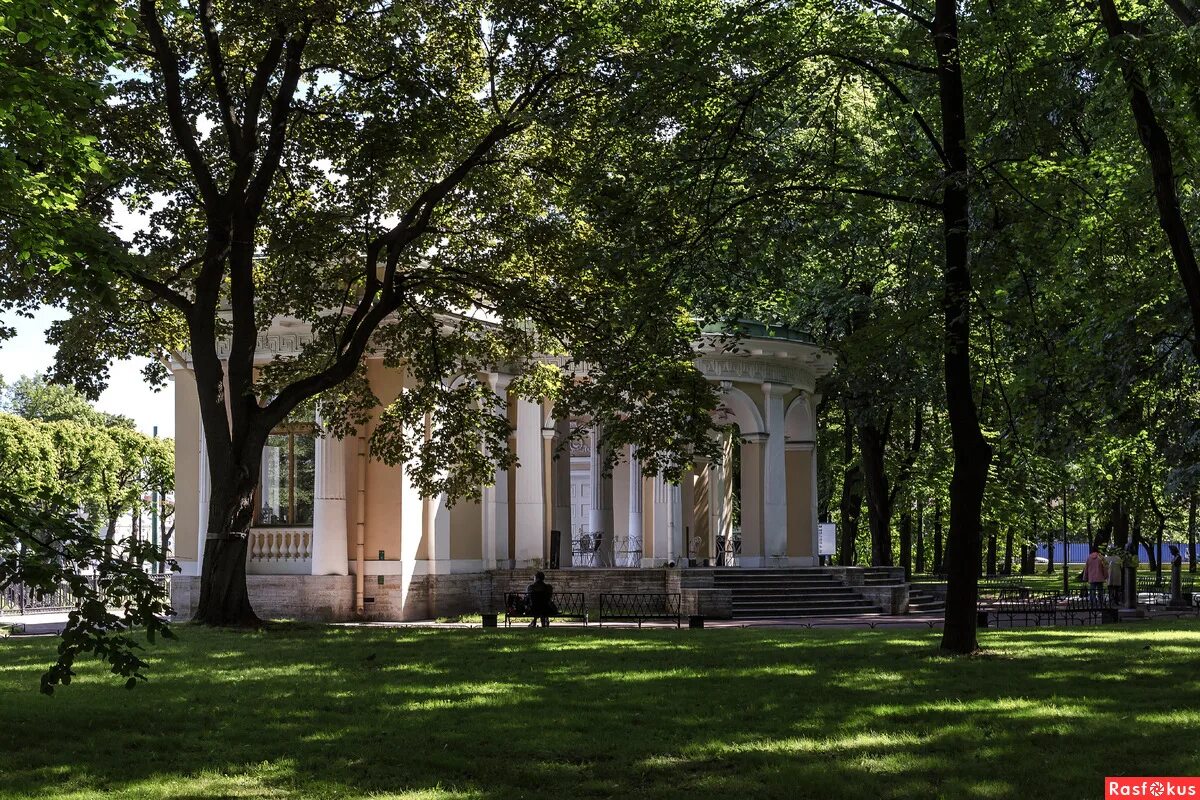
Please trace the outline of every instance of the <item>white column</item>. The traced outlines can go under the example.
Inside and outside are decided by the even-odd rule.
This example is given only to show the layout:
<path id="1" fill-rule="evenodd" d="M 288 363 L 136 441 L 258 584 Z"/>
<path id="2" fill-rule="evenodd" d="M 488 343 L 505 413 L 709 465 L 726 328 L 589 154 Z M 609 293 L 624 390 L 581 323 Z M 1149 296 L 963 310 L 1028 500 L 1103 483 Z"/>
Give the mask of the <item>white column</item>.
<path id="1" fill-rule="evenodd" d="M 509 566 L 508 539 L 508 469 L 495 469 L 494 484 L 483 488 L 481 504 L 482 522 L 482 550 L 485 569 L 505 568 Z M 512 376 L 487 373 L 486 379 L 490 387 L 500 398 L 503 402 L 507 402 L 507 389 Z"/>
<path id="2" fill-rule="evenodd" d="M 612 473 L 605 474 L 603 467 L 607 445 L 601 445 L 601 432 L 598 426 L 592 426 L 591 480 L 592 500 L 589 516 L 589 533 L 602 535 L 602 545 L 598 554 L 596 566 L 612 566 L 614 526 L 613 522 L 612 483 Z"/>
<path id="3" fill-rule="evenodd" d="M 636 447 L 631 445 L 629 449 L 628 524 L 629 543 L 628 548 L 630 554 L 628 563 L 621 566 L 639 567 L 643 538 L 643 486 L 642 473 Z"/>
<path id="4" fill-rule="evenodd" d="M 327 435 L 316 440 L 315 455 L 314 520 L 311 575 L 348 575 L 347 504 L 345 478 L 346 468 L 345 459 L 346 441 Z"/>
<path id="5" fill-rule="evenodd" d="M 209 462 L 207 454 L 207 446 L 202 423 L 200 423 L 199 450 L 198 491 L 199 497 L 197 534 L 198 538 L 197 555 L 195 565 L 196 575 L 202 574 L 202 567 L 205 553 L 211 493 L 211 483 Z"/>
<path id="6" fill-rule="evenodd" d="M 709 518 L 708 531 L 708 556 L 710 566 L 715 566 L 718 560 L 717 555 L 718 540 L 730 535 L 726 521 L 729 517 L 725 506 L 726 486 L 728 479 L 729 456 L 728 439 L 723 443 L 725 455 L 718 463 L 710 463 L 708 474 L 708 514 Z"/>
<path id="7" fill-rule="evenodd" d="M 560 566 L 569 567 L 573 564 L 572 543 L 571 483 L 570 423 L 565 419 L 557 419 L 555 423 L 553 449 L 555 457 L 552 462 L 553 477 L 552 484 L 553 503 L 552 530 L 561 531 L 560 550 Z"/>
<path id="8" fill-rule="evenodd" d="M 763 449 L 763 536 L 766 564 L 773 566 L 786 564 L 787 548 L 787 515 L 784 408 L 783 398 L 789 389 L 786 385 L 763 383 L 762 388 L 764 399 L 764 422 L 768 436 Z"/>
<path id="9" fill-rule="evenodd" d="M 683 527 L 682 520 L 681 487 L 666 481 L 661 474 L 654 478 L 653 532 L 654 542 L 654 558 L 650 560 L 643 559 L 643 566 L 650 567 L 668 564 L 673 562 L 677 564 L 682 556 L 682 541 Z"/>
<path id="10" fill-rule="evenodd" d="M 512 556 L 516 566 L 528 566 L 544 557 L 543 539 L 545 522 L 544 507 L 542 413 L 540 404 L 519 397 L 516 401 L 516 451 L 518 465 L 515 470 L 516 490 L 514 495 L 515 507 L 515 552 Z"/>
<path id="11" fill-rule="evenodd" d="M 438 574 L 450 572 L 449 531 L 449 510 L 446 504 L 446 497 L 443 492 L 435 497 L 422 497 L 422 536 L 426 544 L 426 552 L 429 572 Z M 425 442 L 431 441 L 433 430 L 432 416 L 428 412 L 425 417 Z"/>

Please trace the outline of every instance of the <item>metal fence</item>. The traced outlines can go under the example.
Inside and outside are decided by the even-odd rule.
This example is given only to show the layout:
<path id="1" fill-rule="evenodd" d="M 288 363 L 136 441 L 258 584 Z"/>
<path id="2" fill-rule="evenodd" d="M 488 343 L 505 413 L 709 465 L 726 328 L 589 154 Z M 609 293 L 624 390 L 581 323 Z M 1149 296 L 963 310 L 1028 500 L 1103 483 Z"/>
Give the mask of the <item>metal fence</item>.
<path id="1" fill-rule="evenodd" d="M 62 581 L 53 591 L 46 593 L 39 592 L 34 588 L 19 583 L 11 584 L 0 589 L 0 615 L 22 615 L 66 612 L 75 608 L 75 598 L 68 583 Z M 169 598 L 171 574 L 152 574 L 151 579 L 163 588 Z M 88 576 L 88 585 L 95 589 L 97 585 L 97 576 Z"/>
<path id="2" fill-rule="evenodd" d="M 1068 544 L 1067 552 L 1070 564 L 1085 564 L 1090 551 L 1090 545 L 1085 542 L 1077 542 Z M 1173 544 L 1179 548 L 1185 563 L 1187 563 L 1189 551 L 1185 542 L 1164 541 L 1160 549 L 1159 560 L 1168 565 L 1172 557 L 1168 548 Z M 1054 544 L 1053 555 L 1053 562 L 1057 565 L 1062 564 L 1063 544 L 1059 542 Z M 1040 558 L 1046 558 L 1049 551 L 1046 543 L 1038 544 L 1036 556 Z M 1146 548 L 1139 544 L 1138 550 L 1139 556 L 1144 559 Z M 1154 542 L 1148 542 L 1150 549 L 1154 547 Z"/>

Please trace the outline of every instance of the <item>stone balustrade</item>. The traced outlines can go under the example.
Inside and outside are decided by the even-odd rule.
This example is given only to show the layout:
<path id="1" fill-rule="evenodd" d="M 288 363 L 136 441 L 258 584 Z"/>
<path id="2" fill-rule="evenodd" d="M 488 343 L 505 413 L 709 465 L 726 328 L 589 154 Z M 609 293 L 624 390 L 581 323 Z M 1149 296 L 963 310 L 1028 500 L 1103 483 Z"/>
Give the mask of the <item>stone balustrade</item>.
<path id="1" fill-rule="evenodd" d="M 252 574 L 309 574 L 312 568 L 313 528 L 251 528 L 247 556 L 247 573 Z"/>

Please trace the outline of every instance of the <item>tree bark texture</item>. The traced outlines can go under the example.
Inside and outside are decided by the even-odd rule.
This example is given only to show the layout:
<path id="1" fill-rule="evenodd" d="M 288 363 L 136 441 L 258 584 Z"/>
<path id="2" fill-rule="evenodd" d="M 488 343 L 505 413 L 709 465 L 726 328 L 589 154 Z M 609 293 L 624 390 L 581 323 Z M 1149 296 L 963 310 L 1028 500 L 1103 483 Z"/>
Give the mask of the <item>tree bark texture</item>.
<path id="1" fill-rule="evenodd" d="M 858 461 L 855 456 L 855 430 L 848 411 L 845 415 L 844 438 L 844 458 L 846 466 L 843 474 L 842 489 L 839 507 L 841 523 L 839 551 L 839 566 L 854 566 L 857 562 L 857 539 L 862 507 L 862 472 Z"/>
<path id="2" fill-rule="evenodd" d="M 1129 95 L 1131 108 L 1140 141 L 1147 153 L 1152 176 L 1160 225 L 1166 235 L 1190 308 L 1195 334 L 1192 338 L 1194 358 L 1200 364 L 1200 270 L 1188 229 L 1181 211 L 1170 140 L 1159 121 L 1146 89 L 1144 77 L 1130 53 L 1124 51 L 1121 56 L 1122 77 Z M 1106 33 L 1118 47 L 1128 47 L 1125 25 L 1113 0 L 1099 0 L 1098 4 Z"/>
<path id="3" fill-rule="evenodd" d="M 886 432 L 882 431 L 872 423 L 858 425 L 858 434 L 871 540 L 871 566 L 893 566 L 891 533 L 890 528 L 891 506 L 885 463 Z"/>
<path id="4" fill-rule="evenodd" d="M 1005 543 L 1003 575 L 1012 575 L 1014 561 L 1013 557 L 1014 539 L 1014 534 L 1012 525 L 1007 525 L 1005 535 Z"/>
<path id="5" fill-rule="evenodd" d="M 940 497 L 935 497 L 934 502 L 934 524 L 933 547 L 933 573 L 939 575 L 944 575 L 944 547 L 942 505 Z"/>
<path id="6" fill-rule="evenodd" d="M 950 522 L 947 546 L 948 583 L 945 618 L 941 648 L 946 651 L 965 654 L 978 650 L 977 619 L 978 580 L 981 551 L 982 506 L 992 449 L 982 435 L 974 399 L 970 351 L 972 285 L 969 258 L 969 226 L 970 210 L 966 120 L 956 0 L 936 0 L 932 34 L 937 57 L 937 74 L 942 123 L 942 147 L 945 163 L 942 205 L 945 252 L 944 285 L 944 376 L 954 461 L 950 490 Z"/>
<path id="7" fill-rule="evenodd" d="M 918 498 L 916 502 L 916 533 L 915 556 L 915 570 L 917 574 L 925 574 L 926 568 L 926 560 L 924 530 L 924 499 Z"/>

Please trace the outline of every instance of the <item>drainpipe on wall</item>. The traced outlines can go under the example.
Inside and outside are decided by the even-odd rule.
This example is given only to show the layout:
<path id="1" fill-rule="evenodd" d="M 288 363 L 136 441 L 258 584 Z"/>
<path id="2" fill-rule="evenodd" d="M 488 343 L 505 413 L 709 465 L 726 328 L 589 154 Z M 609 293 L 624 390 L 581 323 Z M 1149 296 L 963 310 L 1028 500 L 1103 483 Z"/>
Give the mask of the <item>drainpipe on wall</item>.
<path id="1" fill-rule="evenodd" d="M 355 585 L 355 612 L 358 617 L 365 616 L 365 495 L 367 460 L 367 447 L 365 435 L 359 435 L 357 439 L 358 443 L 356 471 L 357 486 L 356 495 L 356 562 Z"/>

